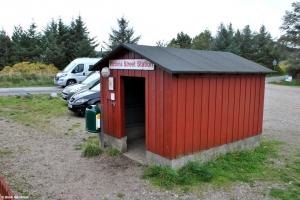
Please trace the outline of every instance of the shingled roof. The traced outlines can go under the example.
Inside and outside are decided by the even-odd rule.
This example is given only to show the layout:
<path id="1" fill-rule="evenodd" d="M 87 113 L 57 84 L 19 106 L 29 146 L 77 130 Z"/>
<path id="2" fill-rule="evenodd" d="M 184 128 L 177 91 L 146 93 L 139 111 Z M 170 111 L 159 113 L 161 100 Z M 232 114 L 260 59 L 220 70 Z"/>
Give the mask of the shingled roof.
<path id="1" fill-rule="evenodd" d="M 133 52 L 139 55 L 143 58 L 153 63 L 157 66 L 172 74 L 181 73 L 211 73 L 218 74 L 222 73 L 237 74 L 263 74 L 274 73 L 275 71 L 262 66 L 256 63 L 236 55 L 228 52 L 210 51 L 174 48 L 171 48 L 155 46 L 148 46 L 132 44 L 121 44 L 108 55 L 95 64 L 91 71 L 99 70 L 104 67 L 104 63 L 107 63 L 110 59 L 124 48 Z"/>

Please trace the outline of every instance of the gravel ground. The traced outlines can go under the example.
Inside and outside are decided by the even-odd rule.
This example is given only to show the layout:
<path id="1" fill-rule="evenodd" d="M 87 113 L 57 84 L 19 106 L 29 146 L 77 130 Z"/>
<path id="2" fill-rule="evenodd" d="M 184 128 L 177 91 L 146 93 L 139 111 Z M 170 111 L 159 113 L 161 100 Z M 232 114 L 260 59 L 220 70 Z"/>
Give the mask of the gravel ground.
<path id="1" fill-rule="evenodd" d="M 262 195 L 262 192 L 271 187 L 277 185 L 269 185 L 263 182 L 257 182 L 251 187 L 245 183 L 238 184 L 229 189 L 208 190 L 202 193 L 201 198 L 195 194 L 185 194 L 168 191 L 164 191 L 156 189 L 146 180 L 140 179 L 144 167 L 124 156 L 110 157 L 104 153 L 100 156 L 92 158 L 84 158 L 80 156 L 81 151 L 75 150 L 74 145 L 82 143 L 82 139 L 92 135 L 85 132 L 85 119 L 71 114 L 71 117 L 58 119 L 51 119 L 48 130 L 39 130 L 13 122 L 11 119 L 0 117 L 0 151 L 11 151 L 12 153 L 8 155 L 0 157 L 0 170 L 7 178 L 7 182 L 12 183 L 15 194 L 19 196 L 25 191 L 35 199 L 77 200 L 114 199 L 220 199 L 228 200 L 233 199 L 272 199 L 271 197 Z M 300 94 L 300 87 L 288 87 L 266 84 L 263 137 L 285 141 L 290 144 L 289 148 L 299 148 L 300 138 L 300 108 L 299 104 Z M 76 128 L 72 128 L 75 123 L 81 124 Z"/>

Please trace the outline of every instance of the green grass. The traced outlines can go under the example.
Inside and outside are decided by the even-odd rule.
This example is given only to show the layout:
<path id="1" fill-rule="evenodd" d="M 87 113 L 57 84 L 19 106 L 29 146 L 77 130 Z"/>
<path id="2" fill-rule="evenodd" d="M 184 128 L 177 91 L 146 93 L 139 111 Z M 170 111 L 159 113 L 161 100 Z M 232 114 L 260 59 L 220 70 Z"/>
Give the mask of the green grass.
<path id="1" fill-rule="evenodd" d="M 121 198 L 125 196 L 126 195 L 122 193 L 118 193 L 117 196 L 117 197 Z"/>
<path id="2" fill-rule="evenodd" d="M 83 148 L 83 150 L 81 156 L 84 157 L 93 157 L 101 154 L 103 151 L 98 145 L 91 143 L 86 144 Z"/>
<path id="3" fill-rule="evenodd" d="M 8 75 L 4 74 L 0 74 L 0 88 L 22 87 L 37 86 L 54 86 L 53 79 L 55 76 L 55 74 L 14 74 Z"/>
<path id="4" fill-rule="evenodd" d="M 1 151 L 0 149 L 0 157 L 1 157 L 12 154 L 12 152 L 10 151 Z"/>
<path id="5" fill-rule="evenodd" d="M 34 94 L 22 99 L 18 96 L 0 96 L 0 116 L 7 116 L 13 119 L 13 121 L 21 123 L 26 126 L 30 126 L 34 127 L 38 126 L 41 129 L 49 125 L 50 119 L 57 117 L 69 117 L 69 112 L 64 102 L 59 98 L 51 98 L 49 94 Z"/>
<path id="6" fill-rule="evenodd" d="M 107 155 L 112 156 L 116 156 L 120 155 L 120 151 L 118 151 L 118 150 L 114 148 L 110 148 L 107 152 Z"/>
<path id="7" fill-rule="evenodd" d="M 285 86 L 300 86 L 300 82 L 287 82 L 283 80 L 284 81 L 279 82 L 273 81 L 268 83 L 273 84 Z"/>
<path id="8" fill-rule="evenodd" d="M 272 161 L 280 159 L 279 152 L 284 151 L 284 146 L 288 144 L 278 141 L 261 141 L 261 145 L 253 150 L 242 151 L 230 153 L 222 156 L 216 160 L 208 163 L 190 162 L 185 166 L 177 170 L 172 169 L 164 166 L 149 166 L 143 173 L 142 178 L 150 180 L 152 184 L 167 189 L 179 189 L 184 193 L 195 191 L 197 192 L 202 191 L 209 187 L 216 188 L 224 188 L 229 187 L 239 182 L 245 182 L 254 188 L 254 182 L 257 181 L 269 182 L 271 184 L 278 183 L 284 187 L 280 188 L 266 188 L 273 197 L 290 200 L 291 199 L 300 199 L 300 151 L 297 149 L 290 159 L 283 158 L 286 164 L 281 167 L 279 167 Z"/>
<path id="9" fill-rule="evenodd" d="M 93 134 L 87 138 L 83 138 L 81 143 L 77 144 L 74 145 L 76 151 L 77 150 L 82 150 L 82 152 L 81 156 L 84 157 L 91 157 L 99 155 L 104 151 L 99 147 L 99 140 L 97 136 L 98 135 Z M 87 134 L 92 134 L 90 133 L 89 133 Z"/>

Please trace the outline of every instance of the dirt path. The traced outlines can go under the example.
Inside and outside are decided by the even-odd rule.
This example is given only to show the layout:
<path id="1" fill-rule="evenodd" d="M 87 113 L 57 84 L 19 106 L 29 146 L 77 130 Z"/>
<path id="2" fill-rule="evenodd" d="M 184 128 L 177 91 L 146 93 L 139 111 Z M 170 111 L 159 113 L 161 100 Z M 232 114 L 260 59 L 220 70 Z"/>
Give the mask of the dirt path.
<path id="1" fill-rule="evenodd" d="M 197 199 L 197 195 L 171 192 L 158 190 L 152 187 L 147 180 L 140 179 L 144 167 L 124 156 L 110 157 L 106 154 L 93 158 L 84 158 L 80 156 L 81 151 L 75 150 L 75 145 L 81 143 L 84 138 L 88 138 L 91 134 L 85 132 L 85 118 L 77 117 L 72 115 L 70 118 L 50 119 L 49 129 L 45 130 L 37 130 L 33 128 L 16 123 L 10 119 L 0 116 L 0 153 L 0 172 L 7 177 L 6 180 L 14 185 L 13 189 L 17 196 L 27 194 L 32 199 L 90 200 L 101 199 Z M 285 141 L 291 144 L 291 148 L 299 148 L 300 140 L 300 87 L 286 87 L 266 84 L 264 120 L 264 127 L 263 138 L 270 138 Z M 230 190 L 210 190 L 203 193 L 202 199 L 273 199 L 262 195 L 263 190 L 268 187 L 265 183 L 255 183 L 254 187 L 250 187 L 248 184 L 241 183 Z M 74 126 L 74 124 L 79 124 L 79 126 Z"/>

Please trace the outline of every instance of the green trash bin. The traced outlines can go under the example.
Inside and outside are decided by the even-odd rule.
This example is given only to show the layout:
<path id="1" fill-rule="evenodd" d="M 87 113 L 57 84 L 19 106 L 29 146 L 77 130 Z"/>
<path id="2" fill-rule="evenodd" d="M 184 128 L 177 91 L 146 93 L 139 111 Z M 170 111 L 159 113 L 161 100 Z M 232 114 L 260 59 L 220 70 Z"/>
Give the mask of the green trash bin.
<path id="1" fill-rule="evenodd" d="M 101 131 L 100 124 L 100 116 L 101 118 L 99 107 L 95 105 L 90 105 L 92 106 L 88 106 L 85 111 L 86 125 L 86 131 L 93 133 L 99 133 Z"/>

